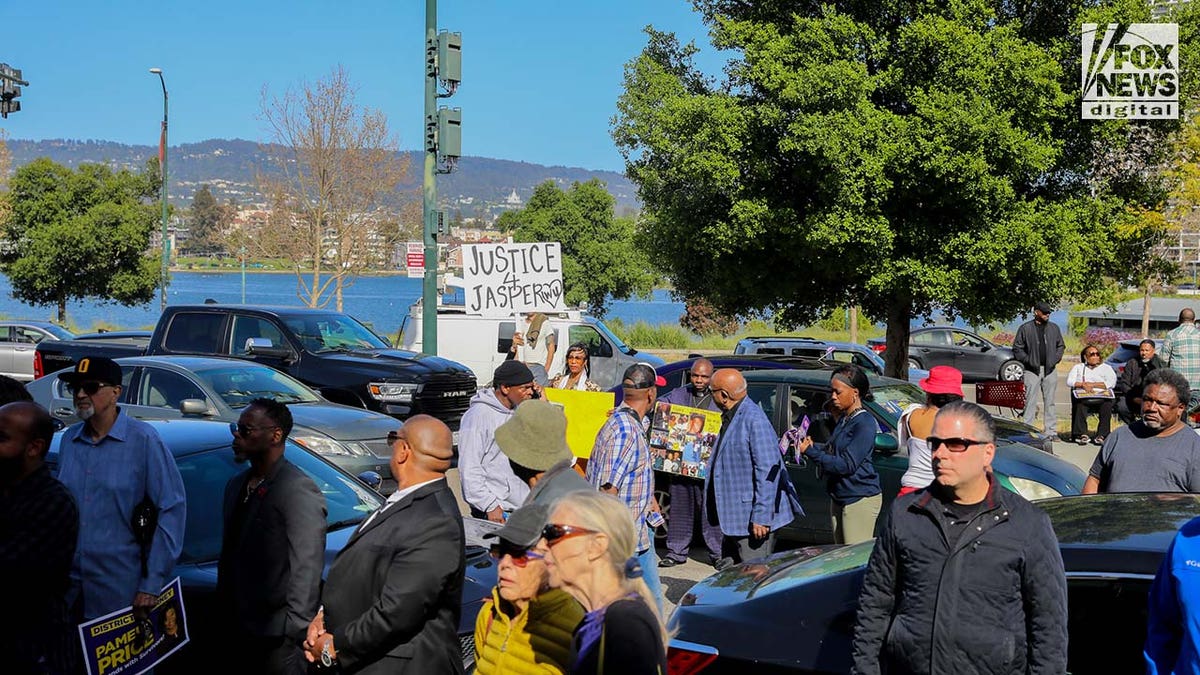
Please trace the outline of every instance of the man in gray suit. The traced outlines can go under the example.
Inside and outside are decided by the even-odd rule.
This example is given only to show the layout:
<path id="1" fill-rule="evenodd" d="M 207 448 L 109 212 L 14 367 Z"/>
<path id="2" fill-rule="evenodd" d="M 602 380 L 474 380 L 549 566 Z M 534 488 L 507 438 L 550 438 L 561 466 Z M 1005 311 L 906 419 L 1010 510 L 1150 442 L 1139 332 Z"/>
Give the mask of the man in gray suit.
<path id="1" fill-rule="evenodd" d="M 308 659 L 327 666 L 338 663 L 343 673 L 440 675 L 464 672 L 457 633 L 460 616 L 465 563 L 463 522 L 454 496 L 444 479 L 453 455 L 451 431 L 444 423 L 426 414 L 411 417 L 399 431 L 388 435 L 392 446 L 391 470 L 399 485 L 387 502 L 363 521 L 333 562 L 322 595 L 323 609 L 309 626 L 305 647 Z"/>
<path id="2" fill-rule="evenodd" d="M 301 647 L 309 623 L 317 612 L 325 547 L 326 509 L 324 497 L 310 478 L 284 457 L 285 442 L 294 424 L 288 406 L 271 399 L 257 399 L 244 409 L 237 423 L 231 424 L 233 452 L 237 461 L 249 461 L 250 468 L 230 480 L 225 490 L 223 543 L 218 572 L 218 594 L 222 616 L 231 630 L 230 653 L 240 655 L 226 663 L 237 673 L 303 674 L 307 668 Z"/>

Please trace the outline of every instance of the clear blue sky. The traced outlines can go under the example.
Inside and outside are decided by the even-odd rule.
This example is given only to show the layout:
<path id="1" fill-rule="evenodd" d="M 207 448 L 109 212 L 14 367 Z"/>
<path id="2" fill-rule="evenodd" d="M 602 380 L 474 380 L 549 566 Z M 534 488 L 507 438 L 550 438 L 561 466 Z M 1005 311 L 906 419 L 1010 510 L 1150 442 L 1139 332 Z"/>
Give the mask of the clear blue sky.
<path id="1" fill-rule="evenodd" d="M 359 102 L 384 111 L 403 148 L 418 148 L 421 142 L 424 6 L 422 0 L 225 0 L 175 1 L 82 0 L 34 2 L 9 0 L 0 5 L 0 61 L 22 69 L 30 85 L 22 92 L 22 111 L 0 122 L 13 139 L 73 138 L 155 145 L 161 116 L 161 89 L 148 67 L 163 67 L 170 96 L 170 144 L 216 138 L 264 139 L 258 116 L 263 85 L 275 93 L 303 79 L 317 79 L 341 63 L 359 87 Z M 608 134 L 625 63 L 645 46 L 644 26 L 650 24 L 708 48 L 700 62 L 708 73 L 719 74 L 720 56 L 708 47 L 707 32 L 687 0 L 440 0 L 438 27 L 463 33 L 464 80 L 458 94 L 443 104 L 462 107 L 464 154 L 600 169 L 623 170 L 623 163 Z"/>

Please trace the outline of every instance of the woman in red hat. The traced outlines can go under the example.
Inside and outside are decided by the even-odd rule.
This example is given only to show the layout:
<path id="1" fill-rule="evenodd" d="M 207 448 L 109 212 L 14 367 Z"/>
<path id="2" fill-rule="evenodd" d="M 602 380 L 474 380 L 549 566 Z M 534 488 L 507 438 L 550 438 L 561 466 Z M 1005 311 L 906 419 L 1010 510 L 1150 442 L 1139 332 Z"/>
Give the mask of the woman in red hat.
<path id="1" fill-rule="evenodd" d="M 908 469 L 902 477 L 899 496 L 927 487 L 934 479 L 930 452 L 926 439 L 930 434 L 938 409 L 950 402 L 963 399 L 962 372 L 950 366 L 935 366 L 929 372 L 929 376 L 919 381 L 919 385 L 927 394 L 926 404 L 909 406 L 901 416 L 898 425 L 899 443 L 907 448 L 909 463 Z"/>

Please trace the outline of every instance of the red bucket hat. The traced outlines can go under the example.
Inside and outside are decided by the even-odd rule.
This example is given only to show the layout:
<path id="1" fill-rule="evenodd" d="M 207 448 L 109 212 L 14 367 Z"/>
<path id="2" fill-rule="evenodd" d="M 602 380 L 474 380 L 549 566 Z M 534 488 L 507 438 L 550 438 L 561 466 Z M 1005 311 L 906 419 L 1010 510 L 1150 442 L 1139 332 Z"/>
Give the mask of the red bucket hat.
<path id="1" fill-rule="evenodd" d="M 962 388 L 962 374 L 959 370 L 949 366 L 936 366 L 929 370 L 929 376 L 919 381 L 920 388 L 929 394 L 952 394 L 960 396 L 964 396 Z"/>

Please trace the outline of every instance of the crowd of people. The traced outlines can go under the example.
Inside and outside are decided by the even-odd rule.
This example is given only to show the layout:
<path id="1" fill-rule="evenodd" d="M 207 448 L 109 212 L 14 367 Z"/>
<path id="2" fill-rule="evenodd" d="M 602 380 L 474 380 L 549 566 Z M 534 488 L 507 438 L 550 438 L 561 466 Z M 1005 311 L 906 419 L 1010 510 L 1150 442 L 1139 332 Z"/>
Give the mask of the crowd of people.
<path id="1" fill-rule="evenodd" d="M 671 482 L 672 511 L 663 558 L 654 551 L 652 528 L 662 522 L 649 441 L 650 423 L 664 379 L 647 363 L 634 364 L 621 374 L 619 403 L 601 425 L 585 463 L 570 450 L 564 409 L 543 399 L 544 386 L 591 391 L 586 344 L 567 347 L 565 372 L 547 377 L 556 344 L 545 339 L 533 355 L 541 370 L 516 357 L 501 364 L 463 417 L 457 455 L 462 498 L 471 516 L 494 523 L 487 536 L 499 581 L 473 622 L 478 673 L 666 674 L 668 641 L 659 569 L 686 563 L 697 532 L 716 570 L 772 554 L 779 531 L 803 513 L 776 431 L 739 372 L 696 359 L 683 385 L 662 400 L 721 413 L 722 425 L 704 478 L 679 477 Z M 1036 505 L 1001 487 L 990 471 L 996 448 L 996 421 L 982 407 L 964 400 L 961 372 L 938 365 L 919 383 L 927 398 L 899 415 L 899 440 L 910 461 L 898 494 L 887 509 L 873 456 L 877 425 L 865 406 L 873 400 L 869 379 L 857 365 L 841 365 L 830 372 L 830 411 L 837 424 L 825 443 L 797 437 L 791 450 L 823 471 L 839 544 L 875 540 L 859 601 L 852 655 L 855 673 L 1066 672 L 1067 606 L 1064 566 L 1049 519 Z M 284 455 L 293 420 L 286 404 L 257 398 L 230 427 L 230 452 L 246 468 L 226 484 L 216 596 L 226 671 L 291 674 L 329 667 L 348 673 L 461 673 L 459 636 L 466 539 L 459 503 L 446 479 L 455 454 L 451 430 L 440 420 L 417 414 L 388 435 L 396 491 L 356 525 L 326 574 L 326 502 L 314 481 Z M 47 411 L 26 399 L 0 406 L 0 510 L 5 544 L 0 562 L 19 609 L 0 619 L 0 648 L 15 673 L 82 673 L 76 625 L 130 606 L 135 619 L 147 616 L 182 550 L 186 503 L 180 472 L 153 427 L 128 416 L 118 405 L 123 380 L 120 366 L 107 358 L 84 359 L 62 376 L 81 422 L 62 432 L 56 478 L 44 464 L 56 427 Z M 1200 366 L 1200 340 L 1191 343 L 1194 317 L 1183 316 L 1159 358 L 1149 340 L 1118 378 L 1090 344 L 1066 379 L 1073 392 L 1073 438 L 1090 409 L 1102 414 L 1097 453 L 1083 492 L 1200 492 L 1200 436 L 1185 421 L 1194 393 L 1184 372 Z M 1200 519 L 1181 530 L 1154 585 L 1146 658 L 1150 673 L 1187 672 L 1199 666 L 1190 604 Z M 1062 337 L 1041 305 L 1017 336 L 1031 396 L 1053 394 Z M 1102 416 L 1115 408 L 1127 423 L 1112 431 Z M 533 320 L 523 338 L 531 342 L 548 326 Z M 1046 423 L 1053 429 L 1053 405 L 1046 401 Z"/>

